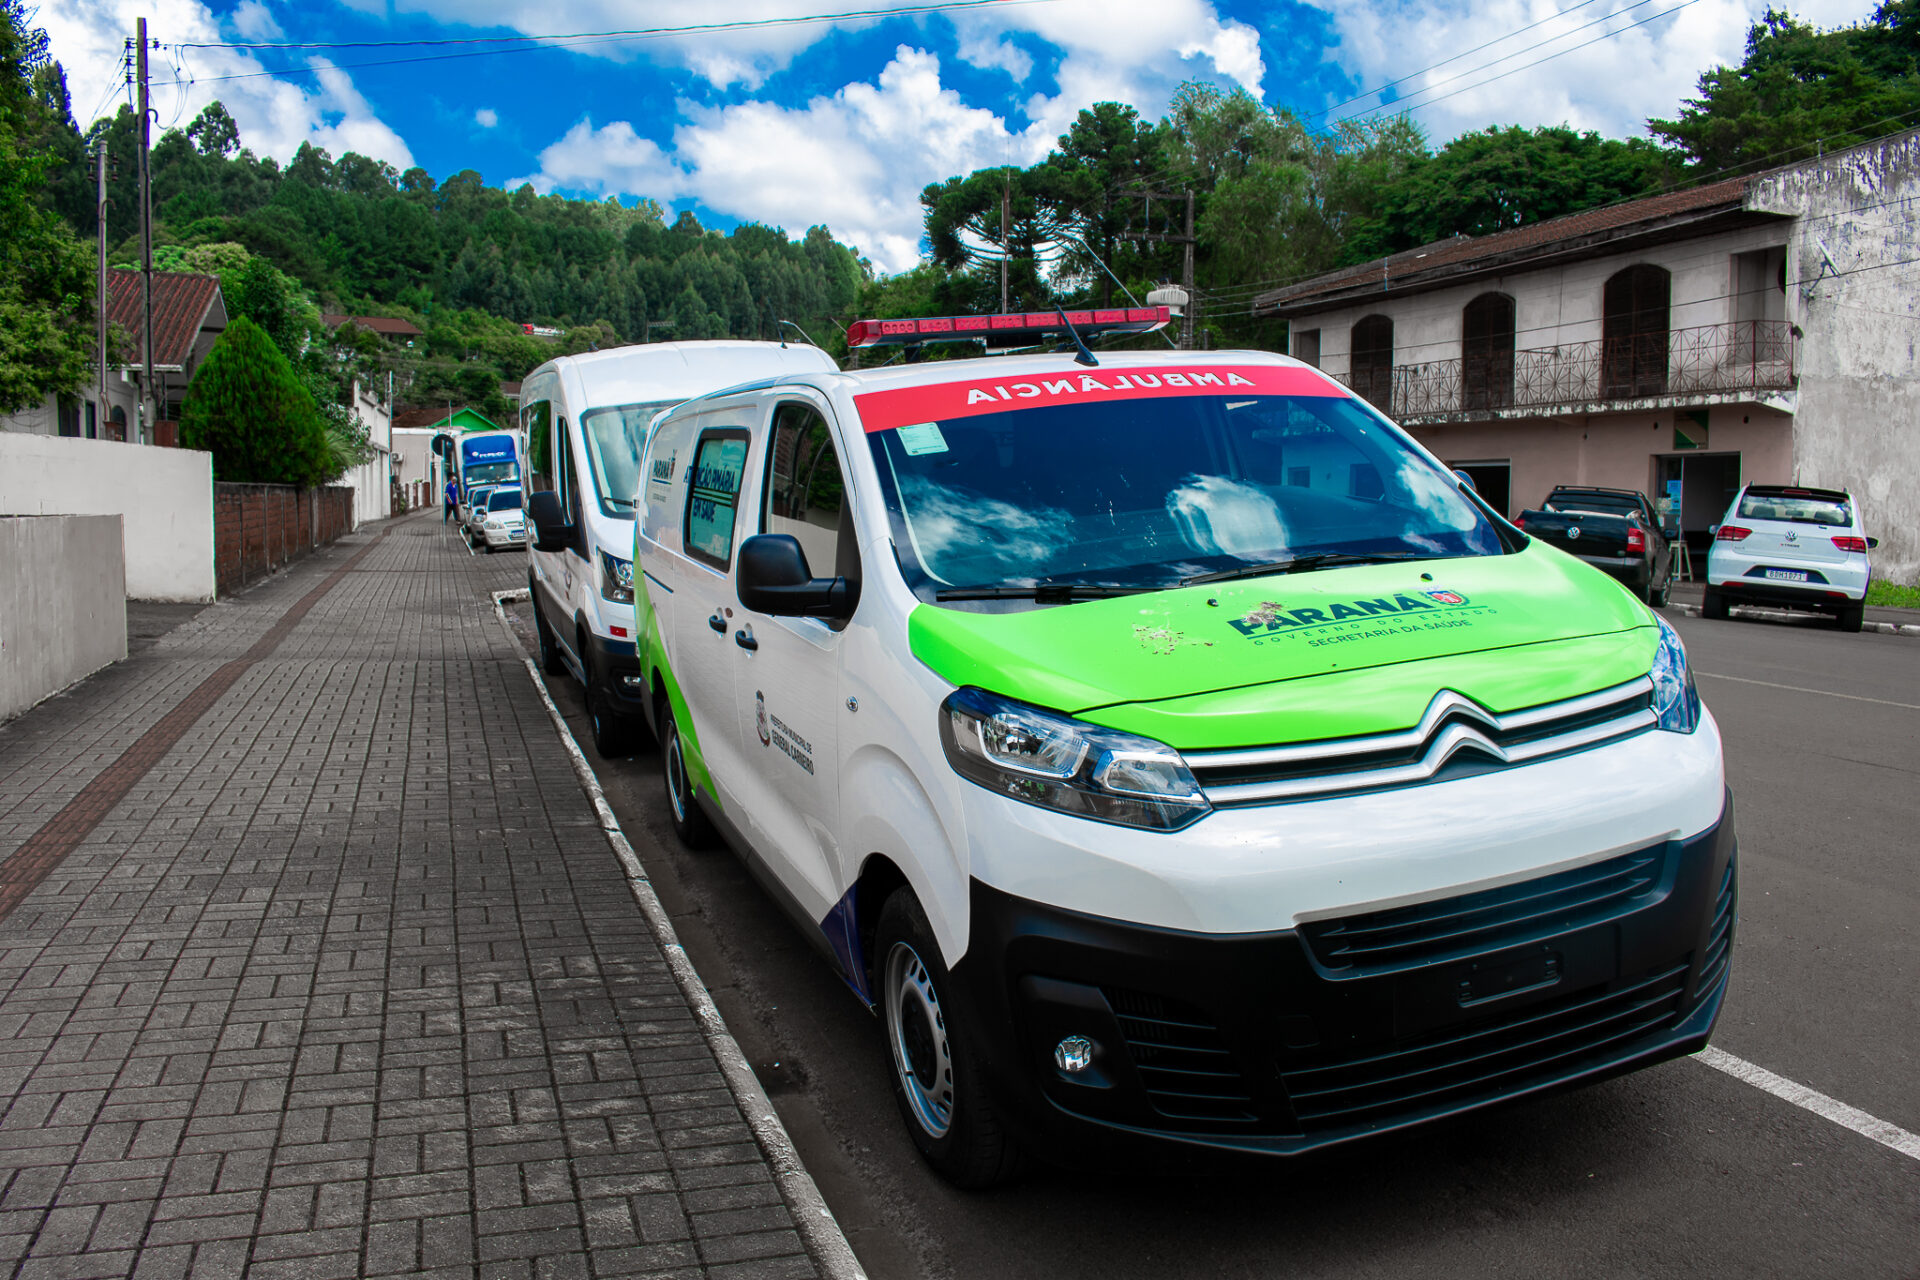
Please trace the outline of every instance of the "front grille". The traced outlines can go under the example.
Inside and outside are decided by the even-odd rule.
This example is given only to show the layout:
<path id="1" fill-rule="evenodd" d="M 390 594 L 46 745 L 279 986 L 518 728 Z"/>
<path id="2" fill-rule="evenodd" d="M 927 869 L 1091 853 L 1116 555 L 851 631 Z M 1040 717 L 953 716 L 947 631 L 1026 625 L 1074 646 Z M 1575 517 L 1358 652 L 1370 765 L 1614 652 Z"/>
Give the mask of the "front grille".
<path id="1" fill-rule="evenodd" d="M 1331 978 L 1350 978 L 1397 971 L 1471 954 L 1482 954 L 1543 939 L 1607 920 L 1648 905 L 1644 899 L 1662 885 L 1666 846 L 1657 845 L 1605 861 L 1496 888 L 1403 907 L 1302 924 L 1298 932 L 1317 968 Z"/>
<path id="2" fill-rule="evenodd" d="M 1253 1103 L 1240 1064 L 1225 1043 L 1216 1024 L 1203 1011 L 1173 999 L 1110 986 L 1102 991 L 1118 1019 L 1129 1053 L 1157 1112 L 1171 1119 L 1205 1121 L 1244 1121 L 1254 1119 Z"/>
<path id="3" fill-rule="evenodd" d="M 1650 679 L 1644 677 L 1576 698 L 1496 715 L 1451 689 L 1437 693 L 1414 728 L 1382 734 L 1250 748 L 1182 753 L 1207 798 L 1215 807 L 1288 801 L 1331 794 L 1417 785 L 1437 780 L 1456 770 L 1504 768 L 1592 748 L 1654 727 Z"/>
<path id="4" fill-rule="evenodd" d="M 1281 1072 L 1301 1125 L 1308 1132 L 1344 1127 L 1487 1093 L 1506 1091 L 1578 1067 L 1584 1058 L 1598 1057 L 1672 1022 L 1678 1011 L 1688 967 L 1682 964 L 1633 979 L 1581 992 L 1500 1018 L 1478 1021 L 1405 1043 L 1388 1053 Z"/>
<path id="5" fill-rule="evenodd" d="M 1714 918 L 1709 931 L 1708 942 L 1703 950 L 1695 991 L 1701 993 L 1710 992 L 1728 965 L 1735 910 L 1735 861 L 1730 859 L 1717 894 Z"/>

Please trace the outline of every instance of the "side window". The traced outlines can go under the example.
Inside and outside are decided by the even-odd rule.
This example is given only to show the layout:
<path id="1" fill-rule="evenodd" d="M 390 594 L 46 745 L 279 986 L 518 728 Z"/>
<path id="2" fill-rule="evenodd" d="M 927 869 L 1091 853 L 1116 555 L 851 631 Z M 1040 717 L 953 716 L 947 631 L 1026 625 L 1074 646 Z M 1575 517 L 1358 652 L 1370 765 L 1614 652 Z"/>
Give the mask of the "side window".
<path id="1" fill-rule="evenodd" d="M 555 488 L 553 453 L 552 402 L 542 400 L 523 408 L 523 424 L 528 442 L 530 482 L 532 491 L 549 491 Z"/>
<path id="2" fill-rule="evenodd" d="M 695 450 L 684 525 L 684 547 L 689 556 L 723 572 L 730 567 L 738 504 L 748 445 L 748 433 L 741 429 L 722 429 L 702 433 Z"/>
<path id="3" fill-rule="evenodd" d="M 762 532 L 791 535 L 800 542 L 815 577 L 840 575 L 844 482 L 828 425 L 820 413 L 808 404 L 790 402 L 781 404 L 775 411 L 770 443 Z"/>

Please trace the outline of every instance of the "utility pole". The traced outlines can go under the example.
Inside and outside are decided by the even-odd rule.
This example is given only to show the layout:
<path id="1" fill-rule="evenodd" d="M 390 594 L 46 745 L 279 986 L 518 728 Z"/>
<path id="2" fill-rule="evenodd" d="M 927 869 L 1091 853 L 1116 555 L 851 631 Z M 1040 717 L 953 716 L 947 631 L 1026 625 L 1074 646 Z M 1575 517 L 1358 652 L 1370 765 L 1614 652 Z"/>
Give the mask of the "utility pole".
<path id="1" fill-rule="evenodd" d="M 89 437 L 98 438 L 103 434 L 108 417 L 107 390 L 108 295 L 107 290 L 107 186 L 109 170 L 109 152 L 107 134 L 101 133 L 97 144 L 95 158 L 97 178 L 97 392 L 94 422 Z"/>
<path id="2" fill-rule="evenodd" d="M 1190 189 L 1183 193 L 1138 192 L 1147 202 L 1149 230 L 1142 232 L 1127 231 L 1119 233 L 1116 238 L 1146 242 L 1180 244 L 1184 246 L 1183 287 L 1188 299 L 1182 309 L 1181 350 L 1193 349 L 1197 300 L 1195 285 L 1195 196 Z M 1151 231 L 1151 202 L 1155 199 L 1168 201 L 1182 199 L 1186 203 L 1185 233 L 1181 235 Z"/>
<path id="3" fill-rule="evenodd" d="M 1001 241 L 1002 249 L 1000 269 L 1001 300 L 1000 311 L 1003 315 L 1010 310 L 1009 287 L 1010 183 L 1010 169 L 1003 168 L 1003 198 L 1001 204 Z"/>
<path id="4" fill-rule="evenodd" d="M 150 129 L 147 28 L 145 17 L 137 18 L 136 35 L 137 40 L 136 65 L 140 119 L 139 192 L 142 247 L 142 313 L 144 376 L 142 386 L 140 422 L 135 429 L 140 443 L 146 443 L 157 419 L 158 405 L 154 392 L 152 300 L 152 277 L 153 271 L 150 180 Z"/>

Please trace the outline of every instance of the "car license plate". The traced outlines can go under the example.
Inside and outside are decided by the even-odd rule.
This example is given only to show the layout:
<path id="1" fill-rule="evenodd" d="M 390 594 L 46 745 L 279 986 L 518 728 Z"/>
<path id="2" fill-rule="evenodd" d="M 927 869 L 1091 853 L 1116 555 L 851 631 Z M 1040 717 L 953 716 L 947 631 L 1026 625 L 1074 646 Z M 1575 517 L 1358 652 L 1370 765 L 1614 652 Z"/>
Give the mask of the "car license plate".
<path id="1" fill-rule="evenodd" d="M 1806 571 L 1801 571 L 1777 569 L 1769 569 L 1764 571 L 1764 575 L 1768 580 L 1804 583 L 1808 581 L 1808 575 Z"/>

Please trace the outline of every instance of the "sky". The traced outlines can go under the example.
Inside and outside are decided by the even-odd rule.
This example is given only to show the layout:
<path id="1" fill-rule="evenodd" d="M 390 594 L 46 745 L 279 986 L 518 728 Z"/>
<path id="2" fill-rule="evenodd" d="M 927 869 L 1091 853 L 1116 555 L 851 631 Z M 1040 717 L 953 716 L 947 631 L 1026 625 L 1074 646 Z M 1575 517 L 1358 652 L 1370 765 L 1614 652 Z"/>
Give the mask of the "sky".
<path id="1" fill-rule="evenodd" d="M 427 169 L 437 180 L 473 168 L 490 184 L 628 201 L 645 196 L 721 230 L 752 220 L 798 235 L 821 223 L 887 273 L 910 269 L 920 257 L 922 187 L 982 167 L 1039 161 L 1084 106 L 1118 100 L 1157 121 L 1178 85 L 1192 79 L 1239 87 L 1318 126 L 1359 113 L 1409 110 L 1435 144 L 1487 125 L 1570 125 L 1621 138 L 1643 133 L 1648 116 L 1672 116 L 1708 66 L 1740 61 L 1746 33 L 1768 0 L 1049 0 L 734 0 L 724 7 L 697 0 L 46 0 L 31 21 L 47 30 L 82 127 L 128 100 L 119 65 L 138 16 L 148 18 L 156 125 L 184 128 L 209 101 L 222 100 L 239 123 L 243 144 L 285 163 L 302 142 Z M 1872 0 L 1805 0 L 1790 9 L 1821 28 L 1866 20 Z M 564 40 L 552 37 L 644 30 L 654 34 Z"/>

